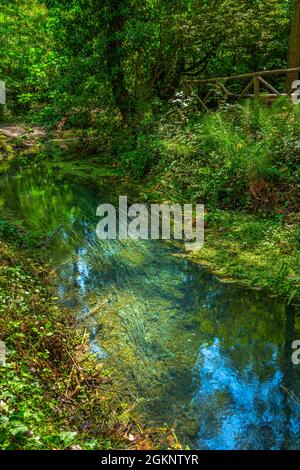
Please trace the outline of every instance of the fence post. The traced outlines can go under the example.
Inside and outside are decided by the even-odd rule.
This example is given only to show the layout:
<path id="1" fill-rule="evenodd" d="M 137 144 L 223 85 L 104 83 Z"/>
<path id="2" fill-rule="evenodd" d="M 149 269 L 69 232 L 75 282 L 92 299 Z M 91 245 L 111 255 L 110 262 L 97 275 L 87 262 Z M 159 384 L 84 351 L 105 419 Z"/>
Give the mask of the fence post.
<path id="1" fill-rule="evenodd" d="M 255 99 L 259 99 L 260 91 L 260 84 L 259 75 L 254 75 L 254 97 Z"/>

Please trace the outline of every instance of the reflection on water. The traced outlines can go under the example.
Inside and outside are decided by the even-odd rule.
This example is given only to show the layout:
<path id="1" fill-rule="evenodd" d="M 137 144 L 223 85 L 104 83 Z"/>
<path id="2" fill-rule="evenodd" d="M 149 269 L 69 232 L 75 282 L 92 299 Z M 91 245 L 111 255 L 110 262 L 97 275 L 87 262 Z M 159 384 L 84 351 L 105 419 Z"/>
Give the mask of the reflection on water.
<path id="1" fill-rule="evenodd" d="M 98 219 L 95 214 L 97 205 L 109 201 L 117 206 L 119 195 L 128 195 L 133 203 L 137 197 L 134 188 L 127 183 L 105 178 L 94 187 L 88 182 L 69 179 L 47 169 L 32 168 L 24 170 L 16 176 L 5 176 L 0 180 L 1 200 L 3 210 L 26 224 L 32 230 L 52 231 L 62 223 L 62 228 L 49 249 L 49 256 L 57 268 L 59 296 L 62 302 L 78 310 L 78 317 L 89 329 L 92 350 L 100 359 L 108 362 L 114 369 L 112 391 L 134 399 L 137 404 L 137 411 L 149 425 L 174 425 L 180 438 L 192 448 L 217 449 L 279 449 L 300 447 L 300 368 L 291 364 L 291 342 L 298 337 L 294 327 L 295 310 L 286 311 L 282 304 L 260 292 L 240 289 L 234 286 L 220 283 L 213 275 L 179 257 L 175 249 L 160 242 L 97 241 L 95 230 Z"/>
<path id="2" fill-rule="evenodd" d="M 244 449 L 253 448 L 258 449 L 279 448 L 284 447 L 286 435 L 300 434 L 300 423 L 296 415 L 289 422 L 284 405 L 284 395 L 277 392 L 283 380 L 283 372 L 276 366 L 278 350 L 274 349 L 273 359 L 268 363 L 274 369 L 270 375 L 262 378 L 259 377 L 252 363 L 249 363 L 245 369 L 239 373 L 230 358 L 230 354 L 224 356 L 220 341 L 217 337 L 211 346 L 201 348 L 198 365 L 199 374 L 201 381 L 195 400 L 200 411 L 200 428 L 197 434 L 206 448 L 213 449 L 229 449 L 240 448 Z M 213 408 L 220 409 L 219 402 L 227 403 L 221 407 L 222 411 L 221 415 L 214 415 Z M 206 416 L 210 417 L 210 426 L 205 421 Z"/>

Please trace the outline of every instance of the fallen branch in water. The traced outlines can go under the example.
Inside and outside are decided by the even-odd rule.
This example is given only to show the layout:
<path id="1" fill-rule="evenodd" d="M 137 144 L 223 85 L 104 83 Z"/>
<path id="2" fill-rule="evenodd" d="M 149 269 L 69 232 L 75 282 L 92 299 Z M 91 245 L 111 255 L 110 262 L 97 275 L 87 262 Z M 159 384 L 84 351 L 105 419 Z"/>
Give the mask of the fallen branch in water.
<path id="1" fill-rule="evenodd" d="M 59 232 L 62 228 L 63 226 L 62 224 L 58 226 L 55 230 L 47 239 L 44 243 L 44 246 L 46 246 L 50 244 L 55 237 Z"/>
<path id="2" fill-rule="evenodd" d="M 290 390 L 283 385 L 281 383 L 280 387 L 291 397 L 293 401 L 299 405 L 300 405 L 300 401 L 296 396 L 293 391 Z"/>

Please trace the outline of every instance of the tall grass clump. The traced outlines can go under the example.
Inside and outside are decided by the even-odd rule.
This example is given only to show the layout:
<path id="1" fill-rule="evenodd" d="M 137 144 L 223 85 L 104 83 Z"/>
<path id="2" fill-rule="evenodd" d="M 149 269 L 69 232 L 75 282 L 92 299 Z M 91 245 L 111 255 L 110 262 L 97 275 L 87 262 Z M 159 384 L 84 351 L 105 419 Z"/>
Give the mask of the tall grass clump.
<path id="1" fill-rule="evenodd" d="M 148 178 L 157 191 L 163 192 L 165 198 L 178 201 L 202 202 L 211 207 L 236 209 L 240 208 L 252 211 L 272 211 L 277 208 L 295 210 L 298 204 L 300 173 L 299 167 L 300 159 L 300 108 L 283 99 L 274 102 L 272 106 L 253 102 L 246 102 L 242 105 L 227 105 L 224 109 L 208 114 L 201 113 L 195 118 L 187 118 L 170 129 L 170 124 L 162 123 L 149 131 L 146 138 L 144 134 L 140 135 L 135 149 L 131 154 L 131 174 L 137 168 L 137 177 Z M 147 153 L 147 165 L 143 158 Z"/>

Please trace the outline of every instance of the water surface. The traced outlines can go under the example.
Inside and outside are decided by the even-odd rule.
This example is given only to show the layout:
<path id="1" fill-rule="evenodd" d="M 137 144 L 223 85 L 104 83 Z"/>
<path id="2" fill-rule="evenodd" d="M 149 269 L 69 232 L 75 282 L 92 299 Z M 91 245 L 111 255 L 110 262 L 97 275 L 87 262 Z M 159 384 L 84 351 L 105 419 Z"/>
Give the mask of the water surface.
<path id="1" fill-rule="evenodd" d="M 63 225 L 46 253 L 56 269 L 58 280 L 58 295 L 63 304 L 76 309 L 79 318 L 89 331 L 92 350 L 102 361 L 106 361 L 113 369 L 112 393 L 137 403 L 136 412 L 147 425 L 161 426 L 165 424 L 174 426 L 180 439 L 194 449 L 300 449 L 300 366 L 293 366 L 291 359 L 291 342 L 300 335 L 295 329 L 295 310 L 285 308 L 278 299 L 270 297 L 263 292 L 248 290 L 222 283 L 202 268 L 183 259 L 177 249 L 159 241 L 120 241 L 102 242 L 97 239 L 95 231 L 97 222 L 96 209 L 99 204 L 110 202 L 117 205 L 119 195 L 127 195 L 132 202 L 138 202 L 138 192 L 130 182 L 106 177 L 92 184 L 89 180 L 68 177 L 46 167 L 34 166 L 0 178 L 0 202 L 3 212 L 21 221 L 31 231 L 50 232 Z"/>

